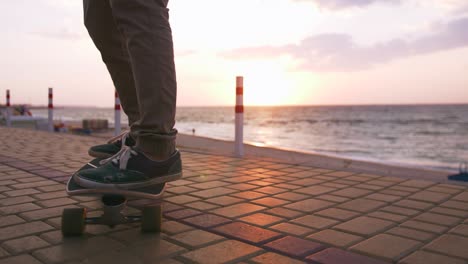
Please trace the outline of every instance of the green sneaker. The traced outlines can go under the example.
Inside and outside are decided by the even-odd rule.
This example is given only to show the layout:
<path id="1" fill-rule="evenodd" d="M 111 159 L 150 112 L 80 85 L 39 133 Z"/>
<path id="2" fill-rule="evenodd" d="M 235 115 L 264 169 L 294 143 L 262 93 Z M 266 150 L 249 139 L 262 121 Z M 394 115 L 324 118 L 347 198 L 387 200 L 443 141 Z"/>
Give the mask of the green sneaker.
<path id="1" fill-rule="evenodd" d="M 72 176 L 76 183 L 85 188 L 100 189 L 132 189 L 145 187 L 166 182 L 178 180 L 182 177 L 182 165 L 180 153 L 178 150 L 168 159 L 164 161 L 154 161 L 150 159 L 144 154 L 134 147 L 124 146 L 116 155 L 106 160 L 101 161 L 101 166 L 96 168 L 88 169 L 77 172 Z"/>
<path id="2" fill-rule="evenodd" d="M 122 147 L 122 143 L 123 141 L 125 145 L 130 146 L 134 146 L 136 142 L 135 141 L 129 134 L 129 132 L 125 132 L 109 140 L 108 143 L 99 145 L 93 146 L 88 150 L 88 154 L 93 157 L 100 158 L 109 158 L 114 155 L 118 153 L 121 149 Z"/>

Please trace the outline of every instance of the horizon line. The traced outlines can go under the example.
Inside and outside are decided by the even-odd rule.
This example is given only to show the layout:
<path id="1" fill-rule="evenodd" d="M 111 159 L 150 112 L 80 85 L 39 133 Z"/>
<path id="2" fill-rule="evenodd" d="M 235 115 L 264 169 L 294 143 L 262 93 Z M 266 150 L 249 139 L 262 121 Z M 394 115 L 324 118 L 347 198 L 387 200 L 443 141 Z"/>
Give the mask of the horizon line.
<path id="1" fill-rule="evenodd" d="M 468 102 L 462 102 L 440 103 L 423 103 L 419 102 L 419 103 L 361 103 L 352 104 L 348 103 L 336 104 L 338 103 L 332 104 L 291 104 L 269 105 L 244 105 L 244 107 L 310 107 L 331 106 L 329 107 L 338 106 L 426 106 L 449 105 L 468 105 Z M 100 106 L 82 105 L 76 105 L 71 104 L 67 105 L 54 105 L 54 108 L 68 108 L 72 107 L 81 108 L 113 108 L 113 106 L 104 107 Z M 236 107 L 233 105 L 181 105 L 176 107 L 179 108 L 214 107 Z M 42 105 L 28 104 L 12 104 L 12 106 L 16 106 L 25 105 L 34 108 L 47 108 L 46 104 Z M 1 109 L 5 107 L 4 104 L 0 104 Z"/>

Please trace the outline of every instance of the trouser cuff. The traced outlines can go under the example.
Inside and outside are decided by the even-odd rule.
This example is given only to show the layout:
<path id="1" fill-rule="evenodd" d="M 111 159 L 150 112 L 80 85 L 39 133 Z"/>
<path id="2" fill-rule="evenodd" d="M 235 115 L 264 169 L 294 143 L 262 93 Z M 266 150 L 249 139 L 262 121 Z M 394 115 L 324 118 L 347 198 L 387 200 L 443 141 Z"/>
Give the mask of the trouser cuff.
<path id="1" fill-rule="evenodd" d="M 176 138 L 177 132 L 175 129 L 174 132 L 169 134 L 157 134 L 141 133 L 137 133 L 136 138 L 136 147 L 141 150 L 145 153 L 151 156 L 168 158 L 175 152 L 176 146 Z"/>

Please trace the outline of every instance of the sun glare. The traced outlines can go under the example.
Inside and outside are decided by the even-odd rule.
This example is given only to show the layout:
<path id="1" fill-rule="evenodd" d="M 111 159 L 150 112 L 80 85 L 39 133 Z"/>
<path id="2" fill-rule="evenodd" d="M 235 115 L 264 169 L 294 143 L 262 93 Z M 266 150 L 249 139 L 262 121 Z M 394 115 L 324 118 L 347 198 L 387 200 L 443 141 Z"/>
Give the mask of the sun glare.
<path id="1" fill-rule="evenodd" d="M 293 83 L 285 71 L 281 66 L 270 63 L 253 63 L 244 68 L 244 104 L 247 105 L 257 106 L 276 105 L 281 105 L 290 104 L 291 92 L 293 87 Z"/>

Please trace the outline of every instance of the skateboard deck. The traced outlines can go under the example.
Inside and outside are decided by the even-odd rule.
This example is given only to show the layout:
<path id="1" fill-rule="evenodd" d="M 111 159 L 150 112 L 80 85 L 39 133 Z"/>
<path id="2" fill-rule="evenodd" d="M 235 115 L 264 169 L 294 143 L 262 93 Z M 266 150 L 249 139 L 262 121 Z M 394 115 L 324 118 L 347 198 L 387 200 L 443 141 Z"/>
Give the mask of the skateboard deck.
<path id="1" fill-rule="evenodd" d="M 97 158 L 89 162 L 72 175 L 67 183 L 66 190 L 67 194 L 71 196 L 79 195 L 80 196 L 94 196 L 101 197 L 103 213 L 100 217 L 86 217 L 86 208 L 67 208 L 63 210 L 61 227 L 63 236 L 78 236 L 83 234 L 86 225 L 93 224 L 105 225 L 113 227 L 119 224 L 126 224 L 140 222 L 142 232 L 160 232 L 162 219 L 162 210 L 160 204 L 141 207 L 141 215 L 123 215 L 122 210 L 126 207 L 127 198 L 135 198 L 157 200 L 161 198 L 164 192 L 166 187 L 165 183 L 130 190 L 122 189 L 93 189 L 81 187 L 73 179 L 73 175 L 85 169 L 89 169 L 98 167 L 99 163 L 102 159 Z"/>

